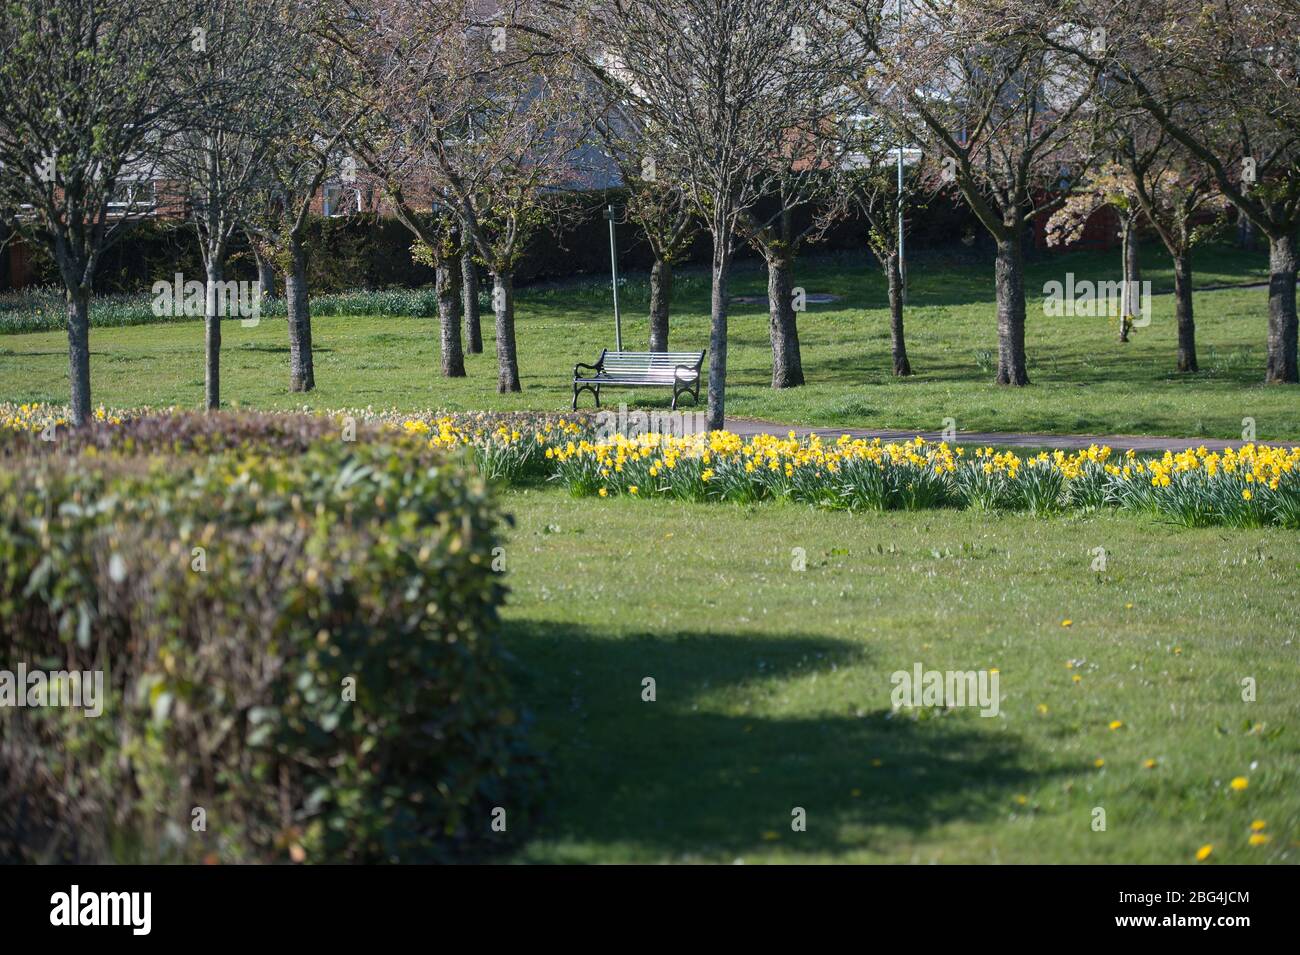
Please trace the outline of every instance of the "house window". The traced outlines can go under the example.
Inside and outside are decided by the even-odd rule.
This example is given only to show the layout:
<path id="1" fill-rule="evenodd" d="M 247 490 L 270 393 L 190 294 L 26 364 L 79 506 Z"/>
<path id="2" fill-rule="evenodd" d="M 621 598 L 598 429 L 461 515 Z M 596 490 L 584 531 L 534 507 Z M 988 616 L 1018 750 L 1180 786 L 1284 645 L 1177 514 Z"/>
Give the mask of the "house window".
<path id="1" fill-rule="evenodd" d="M 131 213 L 152 210 L 156 202 L 155 183 L 151 180 L 124 180 L 116 183 L 108 199 L 108 209 L 110 213 L 123 215 Z"/>
<path id="2" fill-rule="evenodd" d="M 340 186 L 333 184 L 328 184 L 324 187 L 323 202 L 323 214 L 328 217 L 340 214 L 340 208 L 342 196 L 342 191 Z"/>
<path id="3" fill-rule="evenodd" d="M 327 217 L 340 217 L 363 211 L 363 197 L 360 189 L 334 183 L 324 185 L 322 196 L 322 213 Z"/>

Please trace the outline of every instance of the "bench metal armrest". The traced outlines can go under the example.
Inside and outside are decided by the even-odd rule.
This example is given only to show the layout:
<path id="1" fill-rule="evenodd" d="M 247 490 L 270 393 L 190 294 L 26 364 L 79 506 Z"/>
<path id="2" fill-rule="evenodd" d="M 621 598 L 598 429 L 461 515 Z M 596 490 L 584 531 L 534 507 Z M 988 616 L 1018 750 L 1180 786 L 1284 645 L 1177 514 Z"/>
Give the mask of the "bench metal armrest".
<path id="1" fill-rule="evenodd" d="M 576 379 L 589 377 L 587 376 L 581 376 L 577 373 L 579 368 L 584 368 L 600 373 L 602 369 L 599 364 L 595 365 L 584 363 L 577 363 L 574 367 L 573 377 Z"/>

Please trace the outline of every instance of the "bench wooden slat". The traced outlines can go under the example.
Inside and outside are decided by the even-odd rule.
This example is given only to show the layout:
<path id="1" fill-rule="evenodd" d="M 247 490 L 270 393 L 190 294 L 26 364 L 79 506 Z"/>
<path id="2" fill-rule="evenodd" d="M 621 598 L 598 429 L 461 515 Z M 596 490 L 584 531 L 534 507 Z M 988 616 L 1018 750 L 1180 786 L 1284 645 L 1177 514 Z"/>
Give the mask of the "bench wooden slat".
<path id="1" fill-rule="evenodd" d="M 581 365 L 574 367 L 574 409 L 580 390 L 592 391 L 598 407 L 600 385 L 639 386 L 660 386 L 673 388 L 673 408 L 681 394 L 689 394 L 697 402 L 704 352 L 613 352 L 605 350 L 595 365 Z M 579 368 L 589 368 L 594 374 L 579 374 Z"/>

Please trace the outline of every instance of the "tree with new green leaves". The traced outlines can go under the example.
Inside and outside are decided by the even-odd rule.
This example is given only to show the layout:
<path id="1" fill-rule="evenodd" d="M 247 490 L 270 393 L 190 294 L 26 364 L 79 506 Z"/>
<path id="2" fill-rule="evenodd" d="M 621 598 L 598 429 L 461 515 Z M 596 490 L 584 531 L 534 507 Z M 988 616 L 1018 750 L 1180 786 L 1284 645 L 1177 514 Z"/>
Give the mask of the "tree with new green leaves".
<path id="1" fill-rule="evenodd" d="M 467 61 L 461 55 L 473 26 L 459 19 L 460 5 L 448 0 L 347 0 L 330 22 L 327 40 L 351 65 L 358 79 L 351 92 L 362 115 L 347 133 L 346 143 L 378 184 L 395 215 L 414 237 L 413 258 L 434 270 L 440 329 L 440 366 L 443 377 L 462 377 L 466 374 L 461 329 L 461 309 L 469 307 L 469 298 L 460 299 L 462 275 L 474 274 L 453 208 L 435 175 L 431 149 L 436 129 L 458 125 L 463 117 L 462 80 Z"/>
<path id="2" fill-rule="evenodd" d="M 579 153 L 593 143 L 594 117 L 603 114 L 609 101 L 580 71 L 571 41 L 557 27 L 554 8 L 542 0 L 517 0 L 503 7 L 486 23 L 473 23 L 468 46 L 452 49 L 456 64 L 448 72 L 457 79 L 459 109 L 449 121 L 433 125 L 428 131 L 432 177 L 442 201 L 458 216 L 465 243 L 473 247 L 493 279 L 491 299 L 495 322 L 499 393 L 521 391 L 515 323 L 514 273 L 532 238 L 576 214 L 576 204 L 560 201 L 559 192 L 588 184 Z"/>
<path id="3" fill-rule="evenodd" d="M 273 6 L 275 39 L 279 48 L 280 82 L 275 95 L 279 129 L 267 148 L 243 224 L 284 274 L 290 353 L 290 391 L 303 392 L 315 389 L 309 289 L 307 232 L 314 203 L 328 179 L 355 183 L 359 164 L 347 149 L 347 133 L 369 110 L 353 93 L 359 79 L 352 63 L 338 47 L 326 41 L 341 14 L 335 7 L 304 0 L 282 0 Z"/>
<path id="4" fill-rule="evenodd" d="M 185 105 L 160 148 L 160 171 L 170 187 L 182 189 L 188 218 L 195 231 L 205 272 L 205 408 L 215 411 L 221 403 L 220 364 L 227 261 L 234 236 L 253 212 L 258 182 L 267 176 L 266 160 L 276 138 L 287 131 L 286 117 L 281 112 L 282 53 L 277 26 L 277 0 L 210 0 L 179 63 L 173 90 Z M 259 281 L 265 278 L 264 258 L 258 253 Z"/>
<path id="5" fill-rule="evenodd" d="M 1245 5 L 1222 0 L 1089 0 L 1072 5 L 1071 14 L 1081 28 L 1075 35 L 1053 38 L 1054 45 L 1090 68 L 1104 70 L 1115 95 L 1148 114 L 1173 143 L 1212 175 L 1216 189 L 1268 239 L 1270 252 L 1266 382 L 1300 383 L 1297 359 L 1297 273 L 1300 266 L 1300 5 L 1293 0 L 1255 0 Z M 1105 36 L 1104 45 L 1080 41 L 1078 36 Z"/>
<path id="6" fill-rule="evenodd" d="M 582 184 L 574 153 L 587 141 L 594 110 L 582 100 L 593 88 L 582 82 L 551 18 L 554 11 L 542 0 L 517 0 L 491 8 L 445 0 L 370 0 L 349 4 L 352 14 L 330 37 L 359 70 L 358 96 L 366 115 L 348 138 L 382 186 L 398 217 L 415 236 L 421 256 L 437 270 L 444 343 L 444 374 L 463 374 L 463 366 L 448 357 L 453 337 L 459 348 L 459 317 L 452 306 L 469 249 L 492 275 L 499 392 L 521 391 L 515 330 L 514 272 L 531 239 L 569 207 L 556 200 L 559 188 Z"/>
<path id="7" fill-rule="evenodd" d="M 762 161 L 759 174 L 771 182 L 767 196 L 739 216 L 739 233 L 763 258 L 768 274 L 769 339 L 772 350 L 771 388 L 778 389 L 801 386 L 806 383 L 798 334 L 794 265 L 804 245 L 821 237 L 839 211 L 833 202 L 837 182 L 834 169 L 839 157 L 834 138 L 823 135 L 820 125 L 830 117 L 821 116 L 786 134 L 785 142 Z M 820 109 L 830 104 L 823 97 L 809 97 Z"/>
<path id="8" fill-rule="evenodd" d="M 910 218 L 925 205 L 930 195 L 945 188 L 938 171 L 919 156 L 910 156 L 902 144 L 905 133 L 886 122 L 881 116 L 855 110 L 844 115 L 837 124 L 838 148 L 835 205 L 866 223 L 865 246 L 881 268 L 886 282 L 890 316 L 891 366 L 893 376 L 906 377 L 914 374 L 907 351 L 904 321 L 905 279 L 900 251 L 900 228 L 905 239 Z M 898 164 L 900 151 L 905 159 L 901 184 Z"/>
<path id="9" fill-rule="evenodd" d="M 1121 260 L 1124 293 L 1121 297 L 1118 319 L 1120 342 L 1128 342 L 1138 307 L 1137 289 L 1141 281 L 1138 245 L 1138 229 L 1144 215 L 1132 179 L 1125 167 L 1111 162 L 1091 171 L 1077 184 L 1066 201 L 1048 220 L 1045 231 L 1046 242 L 1050 246 L 1068 245 L 1081 239 L 1088 222 L 1103 209 L 1111 209 L 1120 222 Z"/>
<path id="10" fill-rule="evenodd" d="M 56 265 L 66 294 L 71 419 L 77 427 L 91 419 L 90 340 L 90 303 L 96 272 L 105 249 L 119 237 L 132 219 L 151 211 L 160 133 L 181 105 L 170 89 L 181 57 L 187 55 L 204 3 L 183 3 L 164 7 L 148 0 L 43 0 L 39 3 L 5 1 L 0 6 L 0 222 L 26 241 L 48 252 Z"/>
<path id="11" fill-rule="evenodd" d="M 1082 63 L 1053 47 L 1050 37 L 1075 30 L 1066 11 L 1014 0 L 908 0 L 900 21 L 893 0 L 842 0 L 831 5 L 852 29 L 855 42 L 848 51 L 858 59 L 848 81 L 868 105 L 919 147 L 955 186 L 997 245 L 995 279 L 997 300 L 998 385 L 1029 385 L 1025 339 L 1024 248 L 1033 219 L 1053 213 L 1066 200 L 1070 185 L 1084 174 L 1098 153 L 1096 129 L 1090 119 L 1101 66 Z"/>

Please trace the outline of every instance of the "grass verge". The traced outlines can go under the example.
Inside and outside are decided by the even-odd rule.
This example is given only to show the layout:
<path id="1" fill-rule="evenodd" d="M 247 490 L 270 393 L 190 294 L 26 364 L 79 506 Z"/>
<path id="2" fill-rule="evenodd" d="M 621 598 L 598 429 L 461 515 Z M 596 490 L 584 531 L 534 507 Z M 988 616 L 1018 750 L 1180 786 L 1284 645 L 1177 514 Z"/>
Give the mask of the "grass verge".
<path id="1" fill-rule="evenodd" d="M 881 862 L 1192 862 L 1201 846 L 1214 846 L 1206 862 L 1295 862 L 1300 845 L 1300 794 L 1294 785 L 1300 673 L 1295 664 L 1293 595 L 1300 579 L 1300 539 L 1284 530 L 1186 529 L 1113 514 L 1051 519 L 956 512 L 853 515 L 775 504 L 741 507 L 618 499 L 593 503 L 547 489 L 509 492 L 504 499 L 517 522 L 505 548 L 511 597 L 504 617 L 521 696 L 539 718 L 534 730 L 553 767 L 546 819 L 517 857 L 520 861 Z M 891 674 L 919 663 L 937 670 L 999 669 L 1001 715 L 982 719 L 975 710 L 890 712 Z M 792 808 L 807 809 L 807 832 L 791 831 Z M 1098 545 L 1109 551 L 1107 572 L 1090 570 Z M 643 678 L 656 679 L 657 702 L 642 702 Z M 1243 703 L 1241 680 L 1256 680 L 1258 700 Z M 796 546 L 806 553 L 806 571 L 791 569 Z M 1106 810 L 1106 831 L 1092 830 L 1097 808 Z"/>

